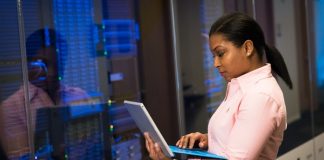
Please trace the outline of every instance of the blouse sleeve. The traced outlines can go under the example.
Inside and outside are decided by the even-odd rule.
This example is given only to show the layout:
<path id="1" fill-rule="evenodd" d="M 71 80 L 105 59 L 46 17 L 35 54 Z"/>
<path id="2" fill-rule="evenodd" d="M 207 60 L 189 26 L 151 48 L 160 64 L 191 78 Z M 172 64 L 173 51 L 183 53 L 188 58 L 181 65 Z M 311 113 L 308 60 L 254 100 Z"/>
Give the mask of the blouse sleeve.
<path id="1" fill-rule="evenodd" d="M 247 159 L 251 160 L 253 159 L 257 159 L 264 146 L 267 142 L 271 135 L 281 123 L 283 116 L 281 105 L 277 104 L 275 100 L 271 97 L 265 94 L 261 93 L 250 93 L 245 96 L 242 100 L 237 112 L 236 117 L 235 123 L 231 132 L 229 138 L 228 144 L 226 150 L 226 154 L 229 159 Z"/>

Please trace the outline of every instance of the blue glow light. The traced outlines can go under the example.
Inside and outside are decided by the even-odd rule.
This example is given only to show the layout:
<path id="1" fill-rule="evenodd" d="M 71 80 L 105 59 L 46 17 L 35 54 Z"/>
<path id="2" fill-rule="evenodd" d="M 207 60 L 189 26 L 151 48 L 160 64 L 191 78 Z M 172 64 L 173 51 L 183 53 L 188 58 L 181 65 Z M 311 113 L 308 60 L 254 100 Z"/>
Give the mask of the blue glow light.
<path id="1" fill-rule="evenodd" d="M 51 45 L 50 42 L 50 37 L 48 27 L 45 27 L 44 31 L 45 39 L 45 43 L 46 47 L 50 46 Z"/>
<path id="2" fill-rule="evenodd" d="M 324 84 L 324 71 L 323 73 L 324 67 L 324 43 L 322 39 L 324 36 L 324 30 L 323 32 L 324 24 L 324 19 L 321 17 L 324 13 L 324 1 L 314 1 L 315 13 L 315 43 L 316 49 L 315 47 L 316 55 L 316 65 L 317 81 L 317 85 L 319 86 L 323 86 Z"/>
<path id="3" fill-rule="evenodd" d="M 109 51 L 109 54 L 136 54 L 137 45 L 135 41 L 139 39 L 139 29 L 137 25 L 133 19 L 104 19 L 102 22 L 105 27 L 103 31 L 103 40 L 105 48 L 105 50 Z"/>

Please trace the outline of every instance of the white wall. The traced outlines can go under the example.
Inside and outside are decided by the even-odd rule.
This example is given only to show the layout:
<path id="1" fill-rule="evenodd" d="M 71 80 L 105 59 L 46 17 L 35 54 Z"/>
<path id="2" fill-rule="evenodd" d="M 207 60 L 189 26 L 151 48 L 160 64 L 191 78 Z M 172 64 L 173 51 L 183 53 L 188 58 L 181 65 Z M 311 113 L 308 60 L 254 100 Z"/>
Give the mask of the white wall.
<path id="1" fill-rule="evenodd" d="M 284 82 L 279 77 L 279 83 L 284 93 L 287 110 L 288 118 L 288 123 L 296 120 L 300 118 L 300 107 L 299 94 L 298 96 L 299 90 L 298 82 L 297 57 L 297 48 L 296 33 L 294 9 L 294 0 L 273 0 L 273 6 L 275 37 L 275 41 L 277 49 L 281 52 L 284 58 L 293 83 L 293 90 L 290 90 Z"/>

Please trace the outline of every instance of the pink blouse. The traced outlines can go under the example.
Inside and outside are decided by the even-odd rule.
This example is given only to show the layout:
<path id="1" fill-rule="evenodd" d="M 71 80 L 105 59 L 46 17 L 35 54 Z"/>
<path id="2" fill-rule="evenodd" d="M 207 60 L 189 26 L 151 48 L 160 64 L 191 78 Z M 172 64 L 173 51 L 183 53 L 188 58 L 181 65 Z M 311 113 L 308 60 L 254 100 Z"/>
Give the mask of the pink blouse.
<path id="1" fill-rule="evenodd" d="M 283 133 L 287 126 L 286 117 L 286 109 L 283 94 L 276 80 L 271 73 L 271 64 L 266 64 L 266 65 L 232 80 L 228 83 L 226 95 L 224 100 L 210 119 L 208 127 L 208 141 L 209 151 L 226 157 L 231 160 L 242 159 L 252 160 L 255 159 L 269 159 L 273 160 L 276 158 L 279 147 L 283 139 Z"/>
<path id="2" fill-rule="evenodd" d="M 25 100 L 24 96 L 25 92 L 23 87 L 22 87 L 7 99 L 3 101 L 0 105 L 0 125 L 2 130 L 0 132 L 2 144 L 8 155 L 10 159 L 14 159 L 18 156 L 19 157 L 31 151 L 28 144 L 28 137 L 27 122 Z M 55 107 L 53 102 L 50 98 L 46 92 L 41 89 L 30 83 L 29 84 L 29 98 L 31 118 L 31 128 L 33 132 L 35 130 L 36 114 L 37 109 L 47 107 Z M 90 102 L 90 98 L 86 92 L 79 88 L 63 86 L 62 85 L 59 91 L 59 95 L 65 95 L 58 104 L 62 106 L 66 105 L 83 104 Z"/>

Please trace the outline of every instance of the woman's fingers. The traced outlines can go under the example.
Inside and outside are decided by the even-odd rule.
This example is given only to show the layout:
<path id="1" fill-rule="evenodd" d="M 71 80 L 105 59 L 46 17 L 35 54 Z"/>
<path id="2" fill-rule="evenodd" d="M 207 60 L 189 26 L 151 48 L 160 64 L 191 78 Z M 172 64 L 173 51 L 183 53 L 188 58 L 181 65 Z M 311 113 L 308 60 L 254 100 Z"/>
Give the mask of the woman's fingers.
<path id="1" fill-rule="evenodd" d="M 181 148 L 187 148 L 189 144 L 190 143 L 192 143 L 189 141 L 192 141 L 192 138 L 190 134 L 187 135 L 183 136 L 178 140 L 177 144 L 176 142 L 176 146 L 177 146 Z M 193 141 L 195 141 L 194 139 Z"/>
<path id="2" fill-rule="evenodd" d="M 165 159 L 165 156 L 162 151 L 160 145 L 159 147 L 158 143 L 155 143 L 154 146 L 156 155 L 158 158 L 159 159 Z"/>
<path id="3" fill-rule="evenodd" d="M 205 149 L 208 147 L 208 138 L 207 134 L 202 134 L 201 141 L 200 139 L 199 147 Z"/>
<path id="4" fill-rule="evenodd" d="M 180 136 L 182 137 L 177 141 L 176 146 L 180 147 L 181 145 L 182 147 L 182 141 L 183 143 L 184 136 Z"/>
<path id="5" fill-rule="evenodd" d="M 181 148 L 182 146 L 182 148 L 186 148 L 187 146 L 188 141 L 188 137 L 184 136 L 183 135 L 182 142 Z"/>
<path id="6" fill-rule="evenodd" d="M 176 146 L 179 147 L 180 147 L 182 137 L 177 141 Z"/>
<path id="7" fill-rule="evenodd" d="M 196 141 L 203 142 L 202 144 L 201 145 L 205 146 L 208 144 L 205 142 L 202 141 L 204 141 L 205 137 L 205 135 L 198 132 L 194 132 L 196 133 L 191 133 L 181 137 L 177 142 L 176 145 L 177 146 L 181 148 L 193 148 Z M 200 144 L 198 145 L 200 146 Z M 207 140 L 207 137 L 206 138 Z"/>
<path id="8" fill-rule="evenodd" d="M 190 138 L 189 142 L 190 140 L 188 147 L 188 148 L 192 149 L 194 145 L 197 140 L 197 136 L 190 137 Z"/>
<path id="9" fill-rule="evenodd" d="M 157 158 L 155 149 L 155 145 L 153 141 L 147 132 L 145 132 L 144 135 L 146 147 L 148 152 L 149 152 L 149 156 L 153 159 Z"/>
<path id="10" fill-rule="evenodd" d="M 199 144 L 199 148 L 207 148 L 207 143 L 204 141 L 200 141 L 202 142 L 199 142 L 198 146 Z"/>
<path id="11" fill-rule="evenodd" d="M 179 140 L 177 144 L 178 147 L 182 148 L 186 148 L 188 141 L 188 137 L 186 136 L 182 136 Z"/>
<path id="12" fill-rule="evenodd" d="M 149 153 L 150 151 L 149 143 L 145 136 L 144 135 L 145 139 L 145 142 L 146 148 L 148 151 Z"/>
<path id="13" fill-rule="evenodd" d="M 145 142 L 147 150 L 149 153 L 150 158 L 154 160 L 166 159 L 165 155 L 164 155 L 162 150 L 158 143 L 155 143 L 146 131 L 144 134 Z"/>
<path id="14" fill-rule="evenodd" d="M 146 147 L 149 153 L 153 152 L 152 151 L 152 147 L 154 151 L 154 142 L 153 141 L 147 132 L 144 133 Z"/>

